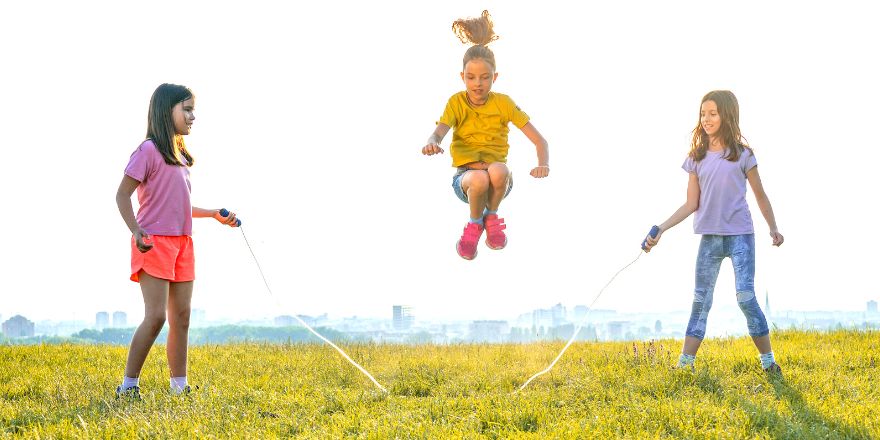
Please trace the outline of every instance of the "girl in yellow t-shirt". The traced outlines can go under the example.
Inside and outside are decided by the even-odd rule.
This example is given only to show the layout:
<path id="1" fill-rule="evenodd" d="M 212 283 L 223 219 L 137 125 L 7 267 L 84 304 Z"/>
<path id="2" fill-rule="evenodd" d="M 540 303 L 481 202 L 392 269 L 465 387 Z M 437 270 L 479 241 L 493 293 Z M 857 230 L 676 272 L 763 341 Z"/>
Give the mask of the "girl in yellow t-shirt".
<path id="1" fill-rule="evenodd" d="M 529 116 L 517 107 L 509 96 L 490 91 L 497 76 L 494 54 L 486 45 L 497 39 L 488 11 L 483 11 L 481 17 L 455 20 L 452 29 L 462 42 L 474 44 L 464 54 L 461 76 L 466 88 L 449 99 L 435 130 L 421 151 L 425 155 L 444 153 L 440 145 L 448 130 L 453 127 L 453 139 L 449 148 L 453 163 L 457 170 L 453 177 L 452 186 L 457 196 L 470 207 L 470 218 L 456 247 L 460 257 L 470 260 L 476 256 L 478 242 L 485 228 L 487 234 L 486 243 L 490 249 L 503 249 L 507 243 L 504 220 L 496 215 L 500 204 L 512 188 L 512 178 L 506 163 L 508 148 L 508 123 L 513 122 L 535 145 L 539 164 L 529 172 L 535 179 L 549 176 L 549 152 L 547 142 L 529 120 Z"/>

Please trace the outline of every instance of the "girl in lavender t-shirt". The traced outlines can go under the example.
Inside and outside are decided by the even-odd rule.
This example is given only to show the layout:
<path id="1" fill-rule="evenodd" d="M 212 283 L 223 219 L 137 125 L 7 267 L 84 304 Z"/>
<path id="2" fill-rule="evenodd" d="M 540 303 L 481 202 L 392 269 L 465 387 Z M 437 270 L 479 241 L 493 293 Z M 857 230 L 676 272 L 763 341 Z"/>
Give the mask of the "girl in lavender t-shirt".
<path id="1" fill-rule="evenodd" d="M 663 233 L 694 213 L 694 231 L 702 236 L 696 264 L 696 283 L 692 310 L 678 367 L 693 367 L 696 354 L 705 335 L 707 317 L 712 304 L 713 292 L 722 260 L 730 256 L 734 267 L 737 302 L 746 318 L 748 330 L 759 352 L 763 370 L 773 373 L 781 373 L 772 351 L 767 322 L 754 293 L 755 250 L 753 225 L 746 198 L 746 181 L 751 187 L 759 207 L 769 227 L 773 245 L 780 246 L 784 240 L 777 227 L 770 201 L 762 186 L 754 153 L 745 142 L 740 132 L 738 101 L 730 91 L 711 91 L 701 100 L 700 117 L 694 132 L 690 153 L 682 166 L 689 176 L 686 202 L 662 224 L 656 237 L 647 236 L 645 248 L 647 252 L 658 243 Z"/>
<path id="2" fill-rule="evenodd" d="M 147 355 L 167 318 L 169 325 L 167 341 L 167 354 L 171 375 L 171 391 L 175 393 L 188 392 L 187 377 L 187 348 L 189 319 L 194 277 L 194 256 L 191 236 L 193 217 L 212 217 L 225 225 L 236 226 L 235 213 L 223 218 L 217 209 L 205 209 L 192 206 L 190 200 L 189 168 L 195 162 L 183 142 L 183 136 L 189 134 L 194 118 L 194 96 L 188 88 L 172 84 L 162 84 L 153 93 L 149 106 L 147 138 L 132 154 L 117 192 L 116 201 L 121 215 L 132 234 L 130 280 L 140 283 L 145 306 L 145 317 L 133 336 L 127 360 L 123 382 L 116 390 L 117 395 L 139 396 L 139 376 Z M 131 197 L 136 189 L 140 207 L 136 217 L 133 211 Z"/>

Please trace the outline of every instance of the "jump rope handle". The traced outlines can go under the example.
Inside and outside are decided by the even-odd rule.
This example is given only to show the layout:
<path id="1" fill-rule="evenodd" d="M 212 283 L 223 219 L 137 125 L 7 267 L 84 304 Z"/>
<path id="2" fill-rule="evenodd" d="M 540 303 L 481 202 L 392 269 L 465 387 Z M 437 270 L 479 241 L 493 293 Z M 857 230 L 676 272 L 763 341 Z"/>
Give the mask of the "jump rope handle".
<path id="1" fill-rule="evenodd" d="M 228 217 L 229 213 L 229 211 L 224 208 L 221 208 L 219 212 L 222 217 Z M 240 219 L 236 219 L 236 227 L 240 227 L 242 223 Z"/>
<path id="2" fill-rule="evenodd" d="M 659 227 L 655 225 L 650 229 L 649 234 L 652 238 L 656 238 L 656 237 L 659 232 Z M 647 238 L 643 241 L 641 246 L 642 250 L 647 250 L 646 245 L 647 247 Z"/>

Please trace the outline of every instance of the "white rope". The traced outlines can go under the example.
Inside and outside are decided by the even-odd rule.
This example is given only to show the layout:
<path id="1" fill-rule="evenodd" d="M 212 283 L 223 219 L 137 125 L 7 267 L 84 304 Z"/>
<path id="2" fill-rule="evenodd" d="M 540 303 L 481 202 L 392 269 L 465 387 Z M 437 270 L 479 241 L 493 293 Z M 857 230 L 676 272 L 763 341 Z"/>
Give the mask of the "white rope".
<path id="1" fill-rule="evenodd" d="M 574 333 L 560 352 L 548 367 L 532 376 L 520 387 L 513 393 L 517 393 L 523 389 L 536 378 L 550 371 L 577 337 L 595 303 L 605 290 L 614 280 L 618 275 L 636 262 L 641 256 L 643 252 L 640 251 L 638 256 L 631 262 L 616 272 L 612 278 L 607 282 L 590 304 L 586 313 L 574 331 Z"/>
<path id="2" fill-rule="evenodd" d="M 313 334 L 331 346 L 345 358 L 350 363 L 369 378 L 378 388 L 384 392 L 388 392 L 368 371 L 352 359 L 340 348 L 332 342 L 320 334 L 294 313 L 294 318 Z M 281 305 L 279 299 L 273 294 L 271 289 L 263 272 L 260 264 L 251 247 L 242 227 L 238 226 L 241 231 L 247 246 L 255 262 L 266 287 L 269 293 L 278 304 Z"/>

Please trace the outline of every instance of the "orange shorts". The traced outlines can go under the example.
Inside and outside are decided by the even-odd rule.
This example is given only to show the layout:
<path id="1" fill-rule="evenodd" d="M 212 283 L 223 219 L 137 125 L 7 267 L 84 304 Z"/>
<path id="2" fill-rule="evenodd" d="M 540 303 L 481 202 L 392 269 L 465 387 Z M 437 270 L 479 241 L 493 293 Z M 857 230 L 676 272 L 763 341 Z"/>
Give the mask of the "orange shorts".
<path id="1" fill-rule="evenodd" d="M 137 247 L 133 236 L 131 240 L 131 281 L 139 282 L 139 272 L 142 270 L 154 277 L 174 282 L 185 282 L 194 280 L 194 257 L 193 242 L 191 236 L 166 236 L 152 235 L 150 238 L 154 247 L 145 253 L 140 252 Z"/>

